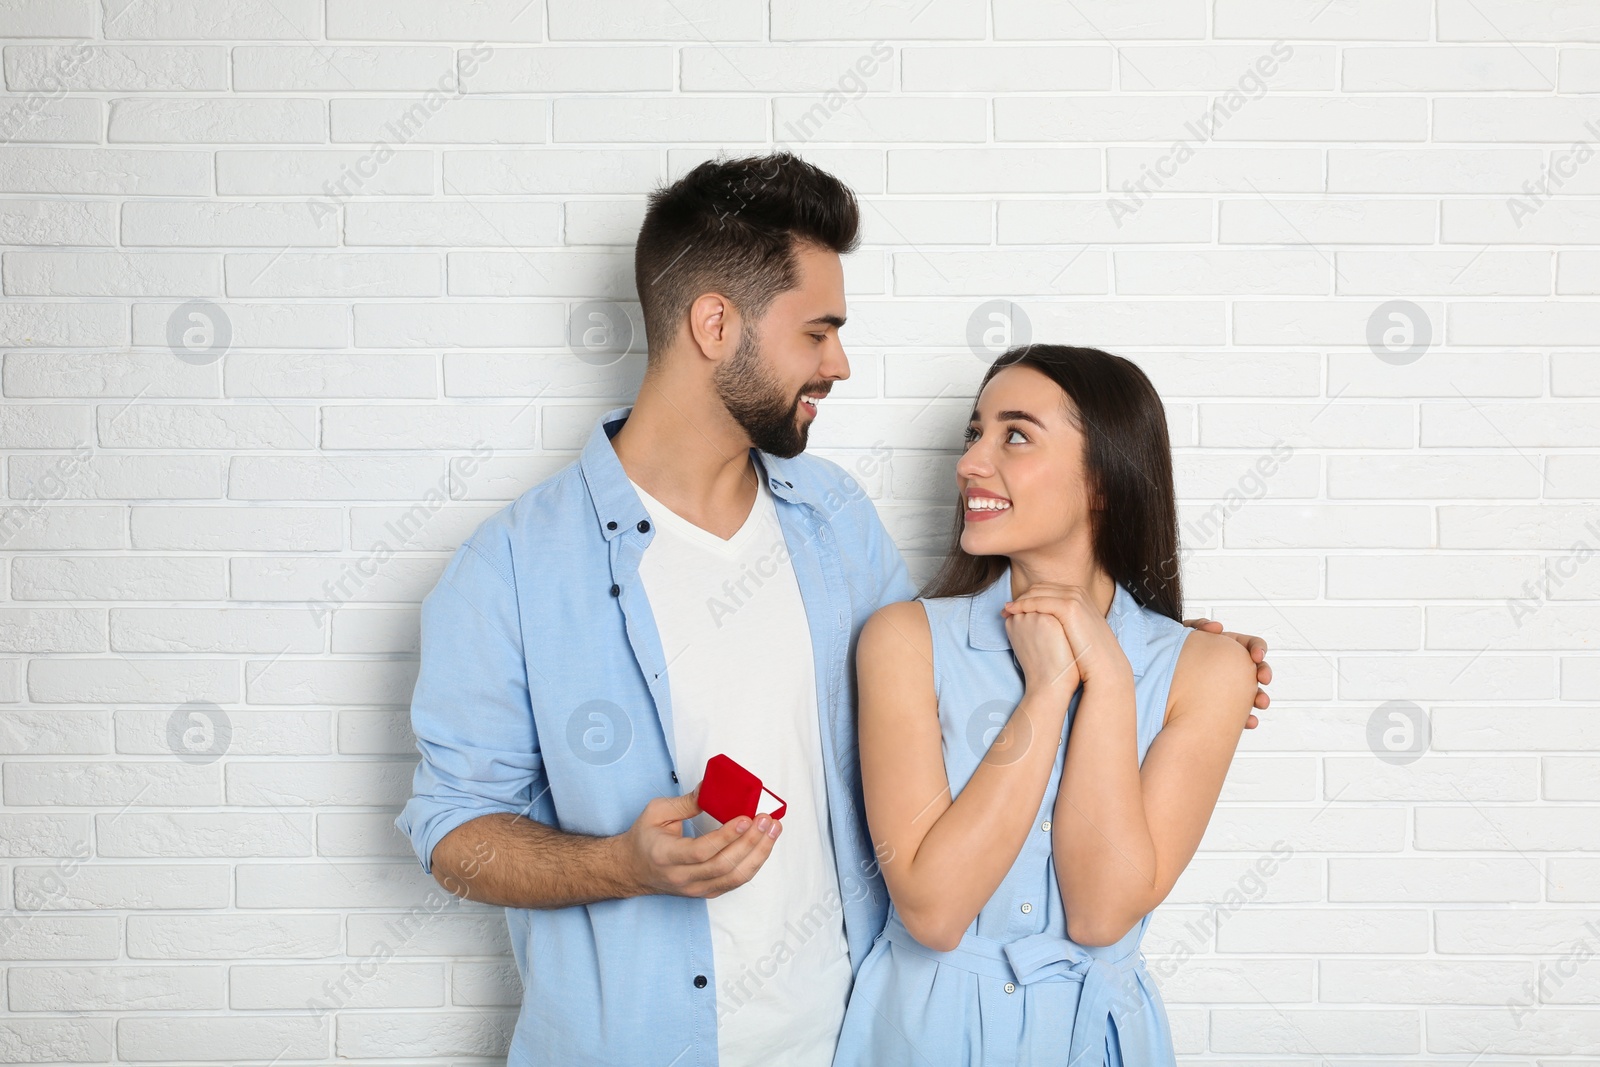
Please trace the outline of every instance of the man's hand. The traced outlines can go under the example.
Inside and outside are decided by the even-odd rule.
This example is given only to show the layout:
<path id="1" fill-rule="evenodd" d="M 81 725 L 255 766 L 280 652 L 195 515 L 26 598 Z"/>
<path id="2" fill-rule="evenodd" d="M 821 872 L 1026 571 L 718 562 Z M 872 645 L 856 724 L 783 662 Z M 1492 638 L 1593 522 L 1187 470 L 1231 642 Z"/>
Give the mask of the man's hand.
<path id="1" fill-rule="evenodd" d="M 1261 637 L 1224 631 L 1222 623 L 1204 618 L 1184 620 L 1184 625 L 1233 638 L 1245 647 L 1257 665 L 1256 674 L 1258 686 L 1254 702 L 1254 708 L 1264 710 L 1270 705 L 1270 697 L 1261 687 L 1271 683 L 1272 670 L 1265 660 L 1267 644 Z M 1251 713 L 1245 724 L 1247 729 L 1254 729 L 1260 724 L 1257 716 Z"/>
<path id="2" fill-rule="evenodd" d="M 753 819 L 744 815 L 701 837 L 685 838 L 681 821 L 699 814 L 698 787 L 690 794 L 652 799 L 632 826 L 617 838 L 623 862 L 642 892 L 706 898 L 716 897 L 749 881 L 764 864 L 782 830 L 782 823 L 761 812 Z"/>

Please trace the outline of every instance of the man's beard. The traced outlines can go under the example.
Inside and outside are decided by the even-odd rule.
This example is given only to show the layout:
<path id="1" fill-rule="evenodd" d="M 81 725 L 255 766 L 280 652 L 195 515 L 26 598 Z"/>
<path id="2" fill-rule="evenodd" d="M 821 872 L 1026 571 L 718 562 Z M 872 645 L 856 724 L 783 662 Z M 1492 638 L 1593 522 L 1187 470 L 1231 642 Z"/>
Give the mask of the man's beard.
<path id="1" fill-rule="evenodd" d="M 735 354 L 714 371 L 713 380 L 719 397 L 728 411 L 745 431 L 754 446 L 764 452 L 783 458 L 793 457 L 806 449 L 809 421 L 802 425 L 798 419 L 800 397 L 804 392 L 825 393 L 828 385 L 810 386 L 790 398 L 762 361 L 756 332 L 745 323 Z"/>

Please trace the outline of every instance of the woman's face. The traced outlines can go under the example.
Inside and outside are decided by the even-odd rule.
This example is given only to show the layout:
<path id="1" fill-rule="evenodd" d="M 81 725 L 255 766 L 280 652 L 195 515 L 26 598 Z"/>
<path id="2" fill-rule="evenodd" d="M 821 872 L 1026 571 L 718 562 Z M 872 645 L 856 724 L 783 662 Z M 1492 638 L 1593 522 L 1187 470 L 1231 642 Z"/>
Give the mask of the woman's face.
<path id="1" fill-rule="evenodd" d="M 998 371 L 983 389 L 966 432 L 967 447 L 955 470 L 965 509 L 961 548 L 970 555 L 1011 555 L 1058 544 L 1077 535 L 1088 539 L 1089 499 L 1084 462 L 1085 437 L 1076 422 L 1076 407 L 1057 384 L 1037 369 L 1021 363 Z"/>

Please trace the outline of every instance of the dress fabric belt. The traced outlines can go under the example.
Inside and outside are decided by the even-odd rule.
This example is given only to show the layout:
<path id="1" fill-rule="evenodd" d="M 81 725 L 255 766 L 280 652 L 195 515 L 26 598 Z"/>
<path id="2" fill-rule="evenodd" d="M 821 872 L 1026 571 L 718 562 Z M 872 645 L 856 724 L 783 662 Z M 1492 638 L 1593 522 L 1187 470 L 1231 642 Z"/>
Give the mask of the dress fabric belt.
<path id="1" fill-rule="evenodd" d="M 1130 1020 L 1148 1007 L 1143 988 L 1151 979 L 1138 949 L 1115 961 L 1093 955 L 1072 940 L 1048 933 L 1029 935 L 1011 943 L 967 933 L 955 949 L 936 951 L 917 941 L 892 909 L 883 934 L 899 948 L 976 974 L 1023 986 L 1046 981 L 1076 982 L 1082 985 L 1070 1040 L 1068 1064 L 1072 1067 L 1102 1067 L 1106 1058 L 1107 1019 Z M 1158 1062 L 1156 1051 L 1149 1046 L 1146 1027 L 1118 1025 L 1117 1035 L 1125 1064 L 1142 1065 Z M 1127 991 L 1119 1001 L 1119 989 Z"/>

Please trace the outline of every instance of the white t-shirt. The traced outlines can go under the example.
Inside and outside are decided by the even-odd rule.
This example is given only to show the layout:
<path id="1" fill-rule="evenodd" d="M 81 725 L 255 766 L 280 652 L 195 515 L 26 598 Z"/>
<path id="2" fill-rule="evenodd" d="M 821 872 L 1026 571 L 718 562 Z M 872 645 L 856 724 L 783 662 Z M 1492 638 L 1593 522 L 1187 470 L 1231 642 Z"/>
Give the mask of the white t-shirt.
<path id="1" fill-rule="evenodd" d="M 830 1067 L 852 979 L 828 816 L 812 648 L 805 609 L 769 488 L 763 482 L 745 525 L 727 541 L 677 515 L 634 484 L 654 526 L 654 536 L 642 557 L 639 572 L 659 631 L 668 674 L 673 731 L 683 789 L 695 788 L 711 755 L 726 753 L 787 802 L 782 832 L 765 864 L 748 883 L 708 900 L 717 993 L 719 1060 L 726 1067 L 775 1063 Z M 699 835 L 721 825 L 704 812 L 689 821 Z M 763 792 L 757 812 L 772 812 L 779 803 Z"/>

